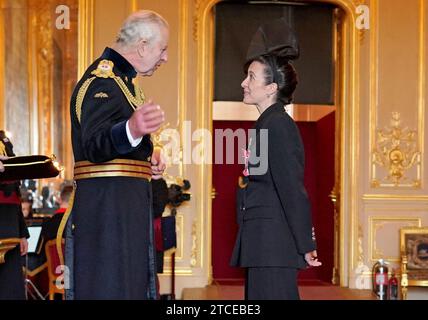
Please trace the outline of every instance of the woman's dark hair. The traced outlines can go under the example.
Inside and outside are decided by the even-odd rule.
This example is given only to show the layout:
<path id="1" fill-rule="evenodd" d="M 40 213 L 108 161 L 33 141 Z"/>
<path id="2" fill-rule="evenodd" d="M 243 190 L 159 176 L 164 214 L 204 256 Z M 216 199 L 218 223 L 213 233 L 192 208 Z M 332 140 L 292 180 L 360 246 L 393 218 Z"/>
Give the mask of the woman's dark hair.
<path id="1" fill-rule="evenodd" d="M 290 104 L 293 98 L 293 94 L 296 88 L 298 83 L 297 74 L 293 66 L 287 58 L 281 57 L 274 55 L 265 55 L 255 58 L 250 62 L 257 61 L 265 66 L 265 84 L 267 85 L 275 82 L 278 86 L 277 102 L 281 102 L 285 104 Z M 246 68 L 247 70 L 250 63 L 246 63 Z"/>

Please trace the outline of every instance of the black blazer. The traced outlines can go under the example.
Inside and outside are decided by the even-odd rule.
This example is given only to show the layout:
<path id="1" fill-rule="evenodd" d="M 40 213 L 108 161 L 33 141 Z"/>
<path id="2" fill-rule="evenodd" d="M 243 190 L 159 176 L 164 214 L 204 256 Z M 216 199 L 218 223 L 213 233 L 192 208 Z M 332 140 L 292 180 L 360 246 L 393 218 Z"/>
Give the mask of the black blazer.
<path id="1" fill-rule="evenodd" d="M 246 187 L 238 190 L 237 203 L 237 218 L 240 226 L 234 250 L 232 254 L 231 265 L 245 267 L 284 267 L 305 268 L 304 254 L 317 249 L 312 224 L 310 204 L 304 185 L 304 149 L 298 128 L 293 120 L 286 112 L 282 104 L 277 103 L 268 108 L 260 117 L 254 127 L 256 134 L 251 140 L 249 147 L 251 153 L 249 166 L 250 174 L 246 179 L 248 183 Z M 262 154 L 266 155 L 258 159 Z"/>

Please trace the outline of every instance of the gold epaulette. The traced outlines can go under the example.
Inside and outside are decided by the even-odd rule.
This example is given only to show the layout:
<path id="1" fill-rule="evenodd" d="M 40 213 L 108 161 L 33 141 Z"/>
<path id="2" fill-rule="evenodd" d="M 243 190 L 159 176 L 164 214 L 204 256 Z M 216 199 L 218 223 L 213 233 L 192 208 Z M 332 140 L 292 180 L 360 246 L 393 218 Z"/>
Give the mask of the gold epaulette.
<path id="1" fill-rule="evenodd" d="M 109 79 L 113 79 L 117 84 L 128 101 L 131 107 L 135 110 L 140 106 L 144 104 L 145 98 L 143 91 L 137 87 L 135 88 L 136 96 L 133 95 L 121 77 L 115 75 L 113 70 L 114 64 L 111 60 L 101 60 L 97 68 L 91 73 L 95 77 L 88 78 L 79 89 L 76 99 L 76 113 L 79 123 L 81 122 L 81 118 L 83 101 L 91 83 L 98 78 Z"/>

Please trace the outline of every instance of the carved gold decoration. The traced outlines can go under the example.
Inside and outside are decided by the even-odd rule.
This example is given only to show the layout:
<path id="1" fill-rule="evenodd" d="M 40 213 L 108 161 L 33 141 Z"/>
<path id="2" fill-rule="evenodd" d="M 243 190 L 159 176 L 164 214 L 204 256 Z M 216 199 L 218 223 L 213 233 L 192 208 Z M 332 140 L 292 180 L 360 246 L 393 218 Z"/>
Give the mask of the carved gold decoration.
<path id="1" fill-rule="evenodd" d="M 358 227 L 358 258 L 357 267 L 354 271 L 355 275 L 355 287 L 358 289 L 369 289 L 370 287 L 370 277 L 367 277 L 367 275 L 370 271 L 370 268 L 364 264 L 364 260 L 363 235 L 363 229 L 361 224 L 359 222 Z"/>
<path id="2" fill-rule="evenodd" d="M 339 196 L 337 193 L 336 189 L 334 189 L 329 196 L 333 204 L 334 212 L 334 264 L 332 274 L 332 284 L 338 285 L 340 280 L 339 272 L 340 268 L 339 262 L 340 250 L 340 233 L 339 235 L 340 227 L 340 217 L 339 210 L 340 206 L 339 201 Z"/>
<path id="3" fill-rule="evenodd" d="M 363 240 L 363 230 L 361 225 L 359 222 L 358 227 L 358 264 L 364 264 L 364 257 Z"/>
<path id="4" fill-rule="evenodd" d="M 191 256 L 190 263 L 191 267 L 195 268 L 197 265 L 197 261 L 198 255 L 197 250 L 198 244 L 197 225 L 197 221 L 194 221 L 192 225 L 192 234 L 191 232 L 192 238 L 192 243 Z"/>
<path id="5" fill-rule="evenodd" d="M 181 139 L 180 135 L 176 129 L 170 128 L 170 123 L 166 123 L 161 126 L 156 132 L 151 135 L 152 142 L 155 148 L 160 148 L 165 161 L 166 161 L 167 167 L 165 171 L 163 176 L 165 180 L 169 183 L 182 184 L 183 182 L 184 171 L 183 156 L 183 148 L 181 144 Z M 168 173 L 169 169 L 178 164 L 178 175 L 172 175 Z"/>
<path id="6" fill-rule="evenodd" d="M 372 186 L 386 186 L 391 185 L 395 187 L 402 186 L 410 186 L 404 183 L 410 180 L 406 175 L 406 172 L 415 166 L 420 172 L 420 157 L 421 153 L 418 151 L 417 134 L 417 130 L 410 130 L 401 126 L 401 122 L 400 113 L 393 111 L 392 116 L 391 127 L 381 130 L 377 130 L 376 148 L 373 151 L 373 171 L 375 172 L 377 165 L 389 170 L 387 176 L 379 181 L 376 177 L 372 181 Z M 420 177 L 417 177 L 410 185 L 414 187 L 420 186 Z"/>
<path id="7" fill-rule="evenodd" d="M 200 22 L 200 17 L 199 12 L 202 0 L 194 0 L 195 4 L 195 12 L 193 22 L 193 39 L 195 42 L 198 41 L 198 25 Z"/>
<path id="8" fill-rule="evenodd" d="M 360 42 L 362 42 L 364 41 L 366 32 L 370 30 L 364 29 L 359 29 L 359 38 Z M 366 1 L 364 0 L 355 0 L 355 6 L 357 7 L 361 5 L 368 5 Z M 372 16 L 370 13 L 370 25 L 372 25 Z"/>

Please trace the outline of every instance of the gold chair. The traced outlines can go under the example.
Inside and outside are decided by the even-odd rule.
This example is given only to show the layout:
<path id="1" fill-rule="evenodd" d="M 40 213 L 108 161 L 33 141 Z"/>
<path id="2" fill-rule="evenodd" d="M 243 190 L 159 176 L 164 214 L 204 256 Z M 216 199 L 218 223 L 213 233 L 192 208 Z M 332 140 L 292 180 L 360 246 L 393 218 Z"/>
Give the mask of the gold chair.
<path id="1" fill-rule="evenodd" d="M 406 301 L 407 297 L 408 287 L 417 286 L 428 287 L 428 227 L 406 227 L 400 229 L 401 266 L 401 283 L 402 299 Z"/>
<path id="2" fill-rule="evenodd" d="M 62 296 L 64 299 L 64 293 L 63 284 L 64 286 L 63 276 L 64 276 L 62 271 L 60 271 L 60 262 L 57 250 L 56 243 L 56 238 L 47 242 L 45 248 L 46 255 L 48 268 L 49 284 L 49 300 L 54 300 L 55 293 L 63 295 Z M 65 243 L 62 239 L 62 249 L 64 253 L 64 247 Z M 57 285 L 60 279 L 62 279 L 61 282 L 62 286 L 60 287 Z"/>
<path id="3" fill-rule="evenodd" d="M 0 264 L 1 264 L 5 263 L 5 256 L 7 252 L 13 249 L 18 245 L 20 244 L 20 239 L 16 238 L 10 238 L 6 239 L 0 239 Z"/>

